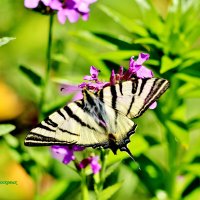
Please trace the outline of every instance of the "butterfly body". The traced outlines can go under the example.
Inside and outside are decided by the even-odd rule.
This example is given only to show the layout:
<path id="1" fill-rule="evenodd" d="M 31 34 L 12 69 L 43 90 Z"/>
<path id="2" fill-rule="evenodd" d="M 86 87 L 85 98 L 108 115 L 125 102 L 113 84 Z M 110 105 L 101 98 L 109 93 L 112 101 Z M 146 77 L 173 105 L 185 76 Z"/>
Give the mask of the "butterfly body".
<path id="1" fill-rule="evenodd" d="M 134 133 L 137 125 L 130 119 L 138 117 L 144 113 L 149 107 L 155 101 L 166 91 L 169 86 L 169 82 L 167 80 L 159 78 L 149 78 L 145 79 L 133 78 L 132 80 L 121 82 L 117 84 L 105 87 L 97 92 L 92 92 L 86 89 L 83 89 L 83 99 L 70 103 L 64 107 L 50 115 L 48 118 L 43 121 L 26 136 L 25 145 L 30 146 L 34 146 L 53 145 L 57 144 L 62 145 L 73 145 L 73 144 L 95 148 L 98 147 L 109 148 L 116 154 L 117 149 L 128 152 L 131 157 L 132 155 L 127 147 L 127 145 L 130 141 L 129 137 Z"/>

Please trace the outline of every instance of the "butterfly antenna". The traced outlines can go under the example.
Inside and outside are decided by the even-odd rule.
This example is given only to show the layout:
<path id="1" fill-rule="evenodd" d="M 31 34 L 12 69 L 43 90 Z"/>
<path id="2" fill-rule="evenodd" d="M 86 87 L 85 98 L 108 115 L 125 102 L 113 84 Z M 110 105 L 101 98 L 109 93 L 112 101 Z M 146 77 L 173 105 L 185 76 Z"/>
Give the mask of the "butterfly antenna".
<path id="1" fill-rule="evenodd" d="M 135 161 L 135 160 L 132 154 L 128 148 L 126 147 L 128 146 L 123 146 L 119 149 L 122 151 L 125 151 L 127 154 L 128 152 L 128 154 L 131 158 L 136 164 L 139 170 L 141 170 L 139 163 Z"/>

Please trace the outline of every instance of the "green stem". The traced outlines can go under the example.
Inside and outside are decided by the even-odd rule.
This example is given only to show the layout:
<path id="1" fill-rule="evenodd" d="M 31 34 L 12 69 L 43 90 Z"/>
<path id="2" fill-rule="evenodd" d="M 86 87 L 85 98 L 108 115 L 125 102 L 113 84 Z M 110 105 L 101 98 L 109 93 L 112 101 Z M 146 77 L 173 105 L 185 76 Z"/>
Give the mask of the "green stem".
<path id="1" fill-rule="evenodd" d="M 43 82 L 43 84 L 41 90 L 41 94 L 39 106 L 40 114 L 40 120 L 42 120 L 44 116 L 42 115 L 44 115 L 43 110 L 45 99 L 45 95 L 47 87 L 49 80 L 50 71 L 51 67 L 51 55 L 52 41 L 52 37 L 53 21 L 53 15 L 50 15 L 49 20 L 49 26 L 48 37 L 47 52 L 46 56 L 47 62 L 45 72 L 45 76 Z"/>
<path id="2" fill-rule="evenodd" d="M 96 194 L 98 200 L 100 198 L 100 194 L 103 189 L 105 178 L 106 162 L 107 158 L 108 150 L 105 150 L 103 149 L 102 148 L 100 157 L 101 161 L 101 169 L 99 173 L 99 183 L 97 183 L 97 187 L 96 187 L 97 189 Z"/>
<path id="3" fill-rule="evenodd" d="M 170 121 L 170 117 L 169 116 L 165 116 L 161 109 L 158 113 L 158 111 L 156 112 L 157 116 L 157 117 L 160 121 L 165 127 L 166 131 L 166 135 L 168 151 L 168 164 L 169 170 L 166 176 L 166 190 L 170 199 L 174 199 L 175 193 L 174 188 L 175 190 L 176 174 L 177 166 L 176 162 L 177 156 L 178 145 L 173 134 L 168 126 L 167 127 L 166 121 L 167 117 Z"/>
<path id="4" fill-rule="evenodd" d="M 103 150 L 102 148 L 101 153 L 101 158 L 102 164 L 101 168 L 102 166 L 100 173 L 100 185 L 99 190 L 101 191 L 103 188 L 105 177 L 106 162 L 107 154 L 107 150 Z"/>
<path id="5" fill-rule="evenodd" d="M 168 144 L 168 148 L 169 158 L 168 156 L 169 172 L 167 177 L 167 181 L 166 190 L 170 199 L 174 199 L 175 192 L 174 189 L 175 189 L 176 175 L 177 171 L 176 173 L 177 168 L 176 164 L 177 154 L 177 147 L 178 149 L 177 143 L 174 137 L 174 136 L 168 128 L 167 134 Z"/>
<path id="6" fill-rule="evenodd" d="M 81 190 L 82 192 L 82 198 L 80 199 L 85 200 L 89 200 L 89 192 L 87 186 L 87 180 L 86 176 L 85 171 L 83 168 L 81 172 L 82 178 Z"/>

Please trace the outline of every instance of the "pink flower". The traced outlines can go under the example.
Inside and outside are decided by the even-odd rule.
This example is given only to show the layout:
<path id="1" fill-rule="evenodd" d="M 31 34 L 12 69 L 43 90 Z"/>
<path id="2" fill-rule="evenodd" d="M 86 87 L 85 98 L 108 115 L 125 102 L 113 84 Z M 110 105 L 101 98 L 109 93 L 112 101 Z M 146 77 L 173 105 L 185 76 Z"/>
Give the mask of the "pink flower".
<path id="1" fill-rule="evenodd" d="M 61 162 L 65 164 L 67 164 L 71 162 L 73 160 L 75 160 L 74 151 L 80 151 L 84 150 L 84 148 L 79 146 L 73 145 L 74 146 L 67 145 L 69 146 L 54 145 L 52 147 L 51 145 L 51 150 L 53 157 L 60 161 Z"/>
<path id="2" fill-rule="evenodd" d="M 90 69 L 90 76 L 88 75 L 84 76 L 84 80 L 88 80 L 89 82 L 86 83 L 86 82 L 81 83 L 79 86 L 80 88 L 84 88 L 86 87 L 91 90 L 96 91 L 97 91 L 110 84 L 108 83 L 110 82 L 102 82 L 98 80 L 98 77 L 100 70 L 99 70 L 93 66 L 91 66 Z"/>
<path id="3" fill-rule="evenodd" d="M 82 160 L 79 165 L 79 166 L 81 169 L 86 168 L 89 164 L 94 174 L 98 173 L 100 171 L 101 167 L 101 165 L 97 162 L 99 161 L 99 157 L 97 156 L 91 156 L 87 158 Z"/>
<path id="4" fill-rule="evenodd" d="M 96 2 L 96 0 L 69 0 L 62 2 L 58 0 L 52 0 L 50 4 L 50 7 L 53 9 L 58 11 L 57 16 L 58 14 L 58 21 L 62 24 L 64 24 L 65 23 L 67 19 L 72 23 L 77 22 L 80 16 L 84 20 L 88 20 L 90 10 L 89 7 L 92 3 Z"/>
<path id="5" fill-rule="evenodd" d="M 90 4 L 91 4 L 97 1 L 98 0 L 25 0 L 24 2 L 24 6 L 31 9 L 34 9 L 38 7 L 40 3 L 45 4 L 43 5 L 49 8 L 46 10 L 57 11 L 58 21 L 62 24 L 64 24 L 65 23 L 67 19 L 72 23 L 77 22 L 80 17 L 82 17 L 83 20 L 88 20 L 90 10 L 89 8 Z M 53 12 L 48 12 L 48 14 L 51 13 Z"/>
<path id="6" fill-rule="evenodd" d="M 101 70 L 99 70 L 93 66 L 90 67 L 90 72 L 91 76 L 86 75 L 85 77 L 84 75 L 84 80 L 86 80 L 93 81 L 91 80 L 97 81 L 98 79 L 98 75 L 100 71 Z"/>
<path id="7" fill-rule="evenodd" d="M 24 6 L 28 8 L 36 8 L 38 6 L 40 1 L 46 6 L 50 6 L 49 5 L 51 1 L 52 0 L 25 0 L 24 2 Z"/>
<path id="8" fill-rule="evenodd" d="M 82 91 L 83 90 L 79 87 L 77 86 L 79 85 L 75 85 L 67 83 L 65 84 L 61 84 L 60 88 L 61 94 L 66 95 L 74 93 L 74 97 L 73 97 L 72 101 L 75 101 L 83 98 Z"/>

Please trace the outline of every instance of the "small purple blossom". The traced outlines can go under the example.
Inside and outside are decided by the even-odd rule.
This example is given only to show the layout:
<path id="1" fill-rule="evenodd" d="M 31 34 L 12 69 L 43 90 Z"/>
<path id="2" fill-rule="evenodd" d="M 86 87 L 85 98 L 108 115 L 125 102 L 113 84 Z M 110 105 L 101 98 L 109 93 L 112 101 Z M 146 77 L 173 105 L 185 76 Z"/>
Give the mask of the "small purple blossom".
<path id="1" fill-rule="evenodd" d="M 139 54 L 138 58 L 135 62 L 134 57 L 131 57 L 130 60 L 129 64 L 129 68 L 125 74 L 124 75 L 124 79 L 127 80 L 131 78 L 133 74 L 134 75 L 135 75 L 139 78 L 149 78 L 153 77 L 153 75 L 152 71 L 147 68 L 146 67 L 142 65 L 145 61 L 149 59 L 149 54 L 148 54 L 143 53 Z"/>
<path id="2" fill-rule="evenodd" d="M 86 168 L 89 164 L 94 174 L 98 173 L 100 171 L 101 167 L 101 165 L 97 162 L 99 161 L 99 157 L 97 156 L 91 156 L 87 158 L 82 160 L 79 165 L 79 166 L 81 169 Z"/>
<path id="3" fill-rule="evenodd" d="M 100 71 L 101 70 L 99 70 L 93 66 L 90 67 L 90 72 L 91 76 L 86 75 L 85 77 L 84 75 L 84 80 L 86 80 L 93 81 L 91 80 L 97 81 L 98 79 L 98 75 Z"/>
<path id="4" fill-rule="evenodd" d="M 152 103 L 149 107 L 149 109 L 155 109 L 157 106 L 157 102 Z"/>
<path id="5" fill-rule="evenodd" d="M 45 6 L 49 6 L 49 5 L 51 1 L 52 0 L 25 0 L 24 2 L 24 6 L 28 8 L 36 8 L 39 4 L 39 2 L 42 2 Z"/>
<path id="6" fill-rule="evenodd" d="M 53 157 L 57 159 L 63 163 L 66 164 L 70 163 L 73 160 L 75 160 L 74 151 L 81 151 L 85 148 L 76 145 L 70 146 L 72 145 L 65 146 L 57 145 L 53 145 L 52 147 L 51 145 L 51 150 Z"/>
<path id="7" fill-rule="evenodd" d="M 93 66 L 91 66 L 90 69 L 90 76 L 88 75 L 84 76 L 84 80 L 87 80 L 90 81 L 86 83 L 86 82 L 81 83 L 78 87 L 83 89 L 84 88 L 86 87 L 91 90 L 96 91 L 97 91 L 110 84 L 108 83 L 110 82 L 102 82 L 98 80 L 98 77 L 100 70 L 99 70 Z"/>
<path id="8" fill-rule="evenodd" d="M 75 85 L 67 83 L 65 84 L 61 84 L 60 87 L 61 94 L 66 95 L 74 93 L 74 97 L 73 97 L 72 101 L 75 101 L 83 98 L 82 91 L 83 90 L 79 87 L 77 86 L 79 85 Z"/>
<path id="9" fill-rule="evenodd" d="M 67 19 L 72 23 L 77 22 L 80 17 L 82 17 L 83 20 L 88 20 L 90 10 L 89 8 L 90 4 L 91 4 L 97 1 L 98 0 L 25 0 L 24 3 L 25 7 L 33 9 L 37 8 L 40 3 L 42 3 L 47 7 L 53 11 L 57 11 L 58 21 L 62 24 L 64 24 L 65 23 Z"/>

